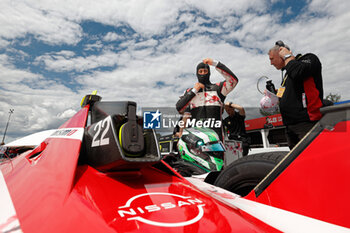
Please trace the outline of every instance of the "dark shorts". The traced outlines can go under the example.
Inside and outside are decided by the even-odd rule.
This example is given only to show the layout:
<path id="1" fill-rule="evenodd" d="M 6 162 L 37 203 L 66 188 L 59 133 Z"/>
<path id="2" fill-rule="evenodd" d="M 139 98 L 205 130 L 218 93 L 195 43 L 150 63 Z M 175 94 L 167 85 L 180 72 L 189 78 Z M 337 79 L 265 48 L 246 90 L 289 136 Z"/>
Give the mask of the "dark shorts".
<path id="1" fill-rule="evenodd" d="M 315 122 L 302 122 L 295 124 L 286 126 L 286 135 L 288 143 L 289 148 L 291 149 L 308 133 L 316 123 L 318 121 L 313 121 Z"/>

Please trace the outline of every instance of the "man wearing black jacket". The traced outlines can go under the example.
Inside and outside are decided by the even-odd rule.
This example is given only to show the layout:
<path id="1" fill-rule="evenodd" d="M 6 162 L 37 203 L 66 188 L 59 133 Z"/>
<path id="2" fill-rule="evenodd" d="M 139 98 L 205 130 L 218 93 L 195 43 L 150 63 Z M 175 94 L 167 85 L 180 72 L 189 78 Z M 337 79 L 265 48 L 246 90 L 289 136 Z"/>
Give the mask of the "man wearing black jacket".
<path id="1" fill-rule="evenodd" d="M 322 103 L 323 97 L 323 87 L 321 69 L 322 69 L 321 64 L 317 56 L 311 53 L 294 56 L 288 47 L 281 41 L 277 41 L 275 46 L 269 50 L 269 58 L 272 65 L 279 70 L 285 71 L 281 84 L 281 86 L 278 90 L 277 96 L 279 97 L 279 105 L 284 125 L 286 126 L 286 135 L 290 149 L 292 149 L 306 134 L 322 116 L 320 110 L 323 105 Z"/>
<path id="2" fill-rule="evenodd" d="M 207 125 L 216 132 L 221 140 L 223 140 L 222 120 L 223 104 L 227 94 L 231 92 L 238 83 L 238 79 L 232 72 L 232 71 L 223 64 L 210 58 L 207 58 L 197 65 L 196 73 L 198 80 L 194 87 L 186 90 L 183 96 L 182 95 L 176 104 L 177 111 L 182 114 L 190 114 L 192 118 L 188 120 L 203 121 L 207 121 Z M 209 65 L 217 67 L 215 69 L 225 77 L 225 81 L 214 84 L 210 83 L 210 70 Z M 207 127 L 204 124 L 203 127 Z"/>

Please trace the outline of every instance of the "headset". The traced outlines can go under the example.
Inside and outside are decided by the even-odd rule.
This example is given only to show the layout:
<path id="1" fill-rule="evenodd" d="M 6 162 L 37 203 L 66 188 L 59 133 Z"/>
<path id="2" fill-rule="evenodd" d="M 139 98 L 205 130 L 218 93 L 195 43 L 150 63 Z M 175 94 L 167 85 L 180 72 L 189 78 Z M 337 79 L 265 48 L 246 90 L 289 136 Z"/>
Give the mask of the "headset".
<path id="1" fill-rule="evenodd" d="M 275 45 L 281 47 L 283 47 L 289 50 L 290 52 L 290 49 L 288 45 L 284 44 L 285 43 L 281 40 L 279 40 L 275 42 Z"/>
<path id="2" fill-rule="evenodd" d="M 119 142 L 125 155 L 129 157 L 138 157 L 143 156 L 143 151 L 145 147 L 142 127 L 137 123 L 136 116 L 136 105 L 129 105 L 128 108 L 128 122 L 127 122 L 120 127 L 119 134 Z"/>

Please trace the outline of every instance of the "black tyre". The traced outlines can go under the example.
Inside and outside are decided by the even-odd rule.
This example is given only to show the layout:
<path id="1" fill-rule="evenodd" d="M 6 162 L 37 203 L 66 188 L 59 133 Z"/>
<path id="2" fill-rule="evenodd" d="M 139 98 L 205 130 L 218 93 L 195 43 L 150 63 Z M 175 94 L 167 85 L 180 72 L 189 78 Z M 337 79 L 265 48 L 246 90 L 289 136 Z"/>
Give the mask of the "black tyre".
<path id="1" fill-rule="evenodd" d="M 260 153 L 246 156 L 241 158 L 237 160 L 232 163 L 222 171 L 216 180 L 214 184 L 219 187 L 223 188 L 239 195 L 244 196 L 248 194 L 271 170 L 283 159 L 288 152 L 278 151 L 280 152 L 272 152 Z"/>

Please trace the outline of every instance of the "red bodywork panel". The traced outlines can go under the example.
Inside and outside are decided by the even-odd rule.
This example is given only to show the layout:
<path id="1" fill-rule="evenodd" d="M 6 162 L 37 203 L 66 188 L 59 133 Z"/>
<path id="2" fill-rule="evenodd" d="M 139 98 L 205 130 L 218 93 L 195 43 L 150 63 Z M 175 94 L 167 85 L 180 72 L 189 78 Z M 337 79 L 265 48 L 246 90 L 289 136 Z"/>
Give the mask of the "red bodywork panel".
<path id="1" fill-rule="evenodd" d="M 258 202 L 303 215 L 345 227 L 350 228 L 349 214 L 350 204 L 348 200 L 350 191 L 350 187 L 348 181 L 350 176 L 349 143 L 350 133 L 349 129 L 350 125 L 350 121 L 344 121 L 335 125 L 333 130 L 324 129 L 300 155 L 266 188 L 258 198 L 255 197 L 255 193 L 251 192 L 247 198 Z"/>

